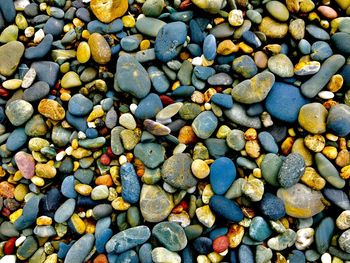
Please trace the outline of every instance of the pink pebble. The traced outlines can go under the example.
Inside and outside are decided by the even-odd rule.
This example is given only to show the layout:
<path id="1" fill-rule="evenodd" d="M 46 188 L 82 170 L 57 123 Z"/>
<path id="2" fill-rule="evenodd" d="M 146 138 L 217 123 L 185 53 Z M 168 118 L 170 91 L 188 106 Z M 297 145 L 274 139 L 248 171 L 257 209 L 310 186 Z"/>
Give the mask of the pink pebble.
<path id="1" fill-rule="evenodd" d="M 318 10 L 321 14 L 322 15 L 327 18 L 329 19 L 333 19 L 337 18 L 338 15 L 336 11 L 332 8 L 328 6 L 320 6 L 319 5 Z"/>
<path id="2" fill-rule="evenodd" d="M 21 173 L 23 177 L 27 179 L 31 179 L 34 175 L 35 169 L 35 162 L 31 154 L 26 153 L 26 152 L 21 151 L 15 154 L 15 161 L 17 165 L 17 166 Z"/>

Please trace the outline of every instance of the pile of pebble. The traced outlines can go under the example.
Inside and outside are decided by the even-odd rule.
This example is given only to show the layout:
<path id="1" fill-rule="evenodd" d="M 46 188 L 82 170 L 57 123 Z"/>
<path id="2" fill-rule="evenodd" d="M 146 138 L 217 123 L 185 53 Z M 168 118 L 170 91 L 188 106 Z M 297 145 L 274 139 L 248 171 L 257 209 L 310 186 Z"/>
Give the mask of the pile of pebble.
<path id="1" fill-rule="evenodd" d="M 44 0 L 0 0 L 0 263 L 28 262 L 33 263 L 107 263 L 192 263 L 229 263 L 308 262 L 337 263 L 350 261 L 350 210 L 349 189 L 350 167 L 350 56 L 350 0 Z"/>

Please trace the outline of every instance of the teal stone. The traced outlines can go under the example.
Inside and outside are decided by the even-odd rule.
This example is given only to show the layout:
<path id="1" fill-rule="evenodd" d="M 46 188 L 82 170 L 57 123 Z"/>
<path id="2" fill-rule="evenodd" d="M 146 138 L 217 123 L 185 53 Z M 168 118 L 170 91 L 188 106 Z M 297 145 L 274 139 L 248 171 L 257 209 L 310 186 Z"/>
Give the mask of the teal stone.
<path id="1" fill-rule="evenodd" d="M 254 128 L 256 129 L 260 129 L 261 127 L 261 122 L 260 117 L 256 116 L 254 117 L 248 116 L 246 109 L 244 106 L 238 103 L 234 103 L 232 108 L 224 111 L 225 116 L 231 121 L 236 124 L 246 127 Z"/>
<path id="2" fill-rule="evenodd" d="M 169 250 L 174 252 L 183 250 L 186 247 L 187 243 L 187 238 L 184 230 L 179 224 L 172 222 L 161 222 L 154 226 L 152 230 L 152 235 L 155 236 L 162 245 Z"/>
<path id="3" fill-rule="evenodd" d="M 23 208 L 23 212 L 21 216 L 16 220 L 14 224 L 17 230 L 22 230 L 30 226 L 35 223 L 39 210 L 39 203 L 42 197 L 43 196 L 35 195 L 34 196 L 30 198 Z"/>
<path id="4" fill-rule="evenodd" d="M 228 134 L 226 138 L 226 142 L 229 148 L 230 148 L 236 151 L 242 151 L 240 150 L 244 149 L 245 143 L 244 132 L 238 129 L 232 129 Z"/>
<path id="5" fill-rule="evenodd" d="M 349 33 L 339 32 L 337 33 L 335 33 L 331 38 L 334 45 L 338 50 L 340 53 L 346 56 L 349 56 L 350 54 L 350 47 L 348 44 L 350 41 L 350 35 Z"/>
<path id="6" fill-rule="evenodd" d="M 63 223 L 67 221 L 73 214 L 75 209 L 75 205 L 76 205 L 75 199 L 67 199 L 56 211 L 54 215 L 54 218 L 55 222 L 59 223 Z"/>
<path id="7" fill-rule="evenodd" d="M 124 148 L 121 139 L 120 134 L 124 129 L 123 127 L 119 126 L 115 127 L 111 130 L 111 144 L 112 152 L 116 155 L 120 155 L 124 152 Z"/>
<path id="8" fill-rule="evenodd" d="M 345 180 L 340 177 L 339 173 L 332 163 L 321 153 L 316 153 L 315 158 L 316 166 L 318 171 L 322 177 L 326 179 L 328 183 L 335 187 L 340 189 L 344 187 L 345 185 Z"/>
<path id="9" fill-rule="evenodd" d="M 272 153 L 268 153 L 264 158 L 261 164 L 261 170 L 263 178 L 265 179 L 267 183 L 271 184 L 273 186 L 277 187 L 280 185 L 278 179 L 279 171 L 281 167 L 283 162 L 281 158 L 276 154 Z"/>
<path id="10" fill-rule="evenodd" d="M 331 243 L 331 241 L 335 226 L 334 221 L 331 217 L 328 217 L 324 218 L 316 229 L 315 234 L 315 240 L 317 251 L 321 254 L 325 253 L 329 247 Z"/>
<path id="11" fill-rule="evenodd" d="M 337 72 L 345 63 L 345 58 L 341 55 L 334 55 L 330 57 L 329 57 L 322 65 L 319 71 L 308 80 L 301 85 L 301 91 L 304 96 L 308 98 L 312 98 L 316 96 L 326 85 L 329 81 L 332 76 L 337 73 Z"/>
<path id="12" fill-rule="evenodd" d="M 246 55 L 242 55 L 234 60 L 232 66 L 234 71 L 239 74 L 246 79 L 251 78 L 258 73 L 258 69 L 254 61 L 250 56 Z"/>
<path id="13" fill-rule="evenodd" d="M 85 235 L 79 238 L 70 248 L 65 258 L 64 263 L 73 263 L 71 262 L 78 263 L 83 263 L 85 259 L 88 255 L 93 247 L 95 240 L 94 235 L 90 234 L 85 234 Z"/>
<path id="14" fill-rule="evenodd" d="M 139 252 L 139 258 L 141 263 L 153 263 L 152 256 L 152 245 L 149 243 L 144 243 L 140 248 L 138 252 Z"/>
<path id="15" fill-rule="evenodd" d="M 270 248 L 266 248 L 266 247 L 262 245 L 258 245 L 256 248 L 256 250 L 255 259 L 256 263 L 264 263 L 268 262 L 272 259 L 273 255 L 272 250 Z"/>
<path id="16" fill-rule="evenodd" d="M 305 169 L 305 163 L 303 158 L 300 154 L 296 153 L 290 153 L 283 162 L 278 174 L 278 181 L 281 186 L 285 188 L 288 188 L 296 184 L 304 173 Z"/>
<path id="17" fill-rule="evenodd" d="M 267 239 L 272 233 L 272 231 L 269 225 L 265 220 L 265 219 L 259 216 L 257 216 L 252 219 L 249 229 L 249 236 L 255 240 L 259 241 L 263 241 Z"/>
<path id="18" fill-rule="evenodd" d="M 96 137 L 98 138 L 89 139 L 79 140 L 79 146 L 80 146 L 87 149 L 93 149 L 102 147 L 106 142 L 106 139 L 103 137 Z"/>
<path id="19" fill-rule="evenodd" d="M 218 120 L 214 113 L 210 111 L 205 111 L 201 113 L 193 120 L 192 126 L 193 130 L 198 137 L 202 139 L 206 139 L 210 137 L 213 133 L 217 127 L 218 123 Z"/>
<path id="20" fill-rule="evenodd" d="M 140 143 L 136 145 L 134 149 L 134 153 L 135 157 L 142 161 L 144 165 L 151 169 L 155 168 L 164 162 L 165 156 L 165 150 L 163 146 L 159 144 L 155 143 Z"/>
<path id="21" fill-rule="evenodd" d="M 84 169 L 78 168 L 74 173 L 74 177 L 80 182 L 84 184 L 90 184 L 92 182 L 94 174 L 93 170 L 89 169 Z"/>
<path id="22" fill-rule="evenodd" d="M 147 72 L 143 66 L 132 56 L 128 54 L 119 57 L 117 62 L 116 77 L 119 88 L 123 91 L 130 94 L 135 97 L 139 99 L 143 98 L 148 95 L 151 87 L 151 82 Z"/>
<path id="23" fill-rule="evenodd" d="M 136 26 L 137 30 L 143 34 L 153 37 L 156 37 L 161 28 L 166 24 L 165 22 L 159 19 L 154 18 L 150 17 L 144 17 L 137 19 L 136 24 Z"/>
<path id="24" fill-rule="evenodd" d="M 210 138 L 209 138 L 204 141 L 204 142 L 209 152 L 209 155 L 216 159 L 221 157 L 225 157 L 225 156 L 229 150 L 229 148 L 228 148 L 225 140 L 224 139 Z"/>
<path id="25" fill-rule="evenodd" d="M 109 253 L 121 253 L 133 248 L 144 243 L 150 238 L 151 234 L 150 229 L 146 226 L 142 225 L 144 226 L 139 226 L 127 229 L 123 231 L 122 231 L 115 235 L 107 242 L 106 247 L 106 252 Z"/>
<path id="26" fill-rule="evenodd" d="M 17 251 L 17 255 L 18 259 L 23 260 L 25 260 L 32 256 L 38 248 L 38 246 L 37 242 L 34 238 L 33 236 L 28 236 L 24 241 L 22 245 L 19 247 Z"/>

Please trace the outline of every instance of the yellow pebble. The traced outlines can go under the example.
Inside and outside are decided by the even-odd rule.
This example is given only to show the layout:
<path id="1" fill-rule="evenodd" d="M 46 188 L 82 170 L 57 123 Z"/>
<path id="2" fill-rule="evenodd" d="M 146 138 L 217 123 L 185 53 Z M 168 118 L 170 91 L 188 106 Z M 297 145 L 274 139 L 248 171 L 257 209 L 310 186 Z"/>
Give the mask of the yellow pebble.
<path id="1" fill-rule="evenodd" d="M 15 22 L 16 24 L 20 30 L 24 30 L 28 27 L 28 23 L 26 19 L 23 14 L 19 13 L 16 15 Z"/>
<path id="2" fill-rule="evenodd" d="M 112 202 L 112 206 L 115 210 L 120 211 L 125 211 L 129 209 L 130 205 L 130 204 L 126 202 L 121 198 L 123 197 L 118 197 Z"/>
<path id="3" fill-rule="evenodd" d="M 46 10 L 47 8 L 47 4 L 45 3 L 41 3 L 39 6 L 40 11 L 42 11 L 42 12 Z"/>
<path id="4" fill-rule="evenodd" d="M 297 136 L 296 135 L 296 133 L 294 129 L 294 128 L 289 128 L 288 130 L 288 134 L 293 137 Z"/>
<path id="5" fill-rule="evenodd" d="M 80 165 L 78 161 L 74 161 L 73 164 L 73 171 L 76 171 L 78 169 Z"/>
<path id="6" fill-rule="evenodd" d="M 85 223 L 84 222 L 78 215 L 79 214 L 74 213 L 70 218 L 71 224 L 75 230 L 78 234 L 82 234 L 85 233 L 86 227 Z"/>
<path id="7" fill-rule="evenodd" d="M 92 190 L 92 187 L 90 185 L 84 184 L 76 184 L 74 188 L 76 192 L 77 191 L 80 194 L 84 196 L 89 196 Z"/>
<path id="8" fill-rule="evenodd" d="M 73 21 L 73 23 L 75 27 L 83 27 L 84 26 L 84 22 L 82 21 L 78 18 L 74 18 Z"/>
<path id="9" fill-rule="evenodd" d="M 18 181 L 22 179 L 23 177 L 20 171 L 18 171 L 20 170 L 16 171 L 15 175 L 14 173 L 13 179 L 14 181 Z"/>
<path id="10" fill-rule="evenodd" d="M 86 212 L 86 217 L 88 218 L 92 217 L 93 213 L 92 214 L 93 210 L 92 209 L 88 209 Z"/>
<path id="11" fill-rule="evenodd" d="M 72 23 L 68 23 L 70 24 L 66 24 L 63 29 L 64 32 L 66 33 L 75 27 L 74 26 Z"/>
<path id="12" fill-rule="evenodd" d="M 172 86 L 171 88 L 172 90 L 176 90 L 176 88 L 180 87 L 181 83 L 180 85 L 180 81 L 175 81 Z"/>
<path id="13" fill-rule="evenodd" d="M 211 262 L 207 256 L 203 255 L 199 255 L 198 257 L 197 255 L 197 263 L 211 263 Z"/>
<path id="14" fill-rule="evenodd" d="M 92 222 L 88 220 L 84 220 L 86 227 L 85 233 L 94 234 L 95 232 L 96 227 L 95 226 Z"/>
<path id="15" fill-rule="evenodd" d="M 209 175 L 210 171 L 210 169 L 207 163 L 204 161 L 200 159 L 197 159 L 193 161 L 191 167 L 193 175 L 199 179 L 203 179 L 207 177 Z"/>
<path id="16" fill-rule="evenodd" d="M 259 168 L 254 168 L 253 171 L 253 176 L 257 178 L 261 178 L 262 176 L 261 169 Z"/>
<path id="17" fill-rule="evenodd" d="M 311 21 L 315 21 L 314 20 L 320 21 L 321 20 L 317 13 L 313 12 L 312 12 L 308 15 L 308 19 Z"/>
<path id="18" fill-rule="evenodd" d="M 17 210 L 11 214 L 10 213 L 9 218 L 11 222 L 12 223 L 13 223 L 22 215 L 23 209 L 19 209 Z"/>
<path id="19" fill-rule="evenodd" d="M 77 59 L 79 63 L 84 63 L 88 62 L 91 56 L 91 53 L 90 48 L 87 42 L 83 41 L 78 45 L 77 52 Z"/>
<path id="20" fill-rule="evenodd" d="M 131 28 L 135 27 L 136 22 L 135 21 L 134 17 L 131 15 L 127 15 L 122 17 L 122 22 L 124 27 Z"/>
<path id="21" fill-rule="evenodd" d="M 45 183 L 44 179 L 37 176 L 33 176 L 31 179 L 32 183 L 40 187 L 44 186 L 45 184 Z"/>
<path id="22" fill-rule="evenodd" d="M 82 34 L 82 38 L 87 40 L 90 36 L 90 32 L 87 30 L 83 30 Z"/>
<path id="23" fill-rule="evenodd" d="M 213 65 L 214 61 L 215 60 L 207 60 L 204 56 L 204 55 L 201 56 L 202 62 L 202 66 L 208 67 L 209 66 Z"/>
<path id="24" fill-rule="evenodd" d="M 342 88 L 344 81 L 342 75 L 338 74 L 332 76 L 328 84 L 327 85 L 328 90 L 332 92 L 336 92 L 340 90 Z"/>
<path id="25" fill-rule="evenodd" d="M 74 150 L 78 148 L 79 146 L 78 140 L 77 139 L 73 139 L 71 145 Z"/>
<path id="26" fill-rule="evenodd" d="M 101 108 L 103 107 L 97 107 L 95 108 L 94 108 L 92 112 L 89 115 L 87 119 L 87 122 L 91 122 L 98 118 L 103 117 L 105 113 L 103 109 Z"/>
<path id="27" fill-rule="evenodd" d="M 255 51 L 254 50 L 254 49 L 245 43 L 244 42 L 240 42 L 238 45 L 238 46 L 242 52 L 247 53 L 245 54 L 249 54 Z"/>
<path id="28" fill-rule="evenodd" d="M 321 20 L 320 23 L 321 27 L 326 28 L 324 29 L 328 29 L 330 25 L 328 21 L 326 20 Z"/>
<path id="29" fill-rule="evenodd" d="M 289 229 L 289 222 L 286 218 L 282 218 L 281 220 L 280 218 L 280 221 L 285 228 L 288 229 Z"/>
<path id="30" fill-rule="evenodd" d="M 212 263 L 217 263 L 221 262 L 224 257 L 221 255 L 215 252 L 212 252 L 207 255 L 207 256 Z"/>
<path id="31" fill-rule="evenodd" d="M 60 99 L 63 101 L 67 101 L 66 102 L 70 100 L 71 99 L 71 95 L 68 93 L 64 93 L 60 95 Z"/>
<path id="32" fill-rule="evenodd" d="M 8 90 L 15 90 L 21 87 L 22 81 L 23 80 L 17 79 L 9 79 L 11 80 L 7 80 L 2 83 L 3 88 L 7 89 Z"/>
<path id="33" fill-rule="evenodd" d="M 349 179 L 350 177 L 350 165 L 346 165 L 348 166 L 343 167 L 341 170 L 340 176 L 344 179 Z"/>
<path id="34" fill-rule="evenodd" d="M 29 191 L 29 189 L 27 185 L 23 184 L 18 184 L 15 189 L 14 194 L 15 199 L 20 202 L 22 202 L 23 201 L 25 196 Z"/>
<path id="35" fill-rule="evenodd" d="M 52 223 L 52 218 L 47 216 L 41 216 L 36 219 L 36 224 L 40 226 L 47 225 L 51 225 Z"/>
<path id="36" fill-rule="evenodd" d="M 326 146 L 322 151 L 322 152 L 327 158 L 332 160 L 336 158 L 338 153 L 337 148 L 333 146 Z"/>
<path id="37" fill-rule="evenodd" d="M 146 40 L 142 40 L 140 44 L 140 50 L 144 50 L 149 49 L 151 44 L 149 40 L 145 39 Z"/>
<path id="38" fill-rule="evenodd" d="M 209 202 L 212 196 L 214 196 L 214 193 L 210 184 L 207 184 L 203 190 L 202 197 L 202 202 L 205 204 L 209 204 Z"/>
<path id="39" fill-rule="evenodd" d="M 229 55 L 231 54 L 239 51 L 239 46 L 235 45 L 232 40 L 225 40 L 221 42 L 220 42 L 217 48 L 217 53 L 221 55 Z"/>

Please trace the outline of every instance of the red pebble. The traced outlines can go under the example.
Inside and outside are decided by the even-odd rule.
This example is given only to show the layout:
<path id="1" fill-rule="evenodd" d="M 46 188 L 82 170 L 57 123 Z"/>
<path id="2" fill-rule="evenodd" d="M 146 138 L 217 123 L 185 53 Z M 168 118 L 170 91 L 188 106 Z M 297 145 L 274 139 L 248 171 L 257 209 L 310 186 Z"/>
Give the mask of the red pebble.
<path id="1" fill-rule="evenodd" d="M 8 217 L 11 213 L 11 212 L 8 208 L 4 207 L 3 208 L 1 212 L 2 215 L 6 217 Z"/>
<path id="2" fill-rule="evenodd" d="M 215 252 L 220 253 L 226 250 L 229 246 L 229 241 L 227 237 L 228 236 L 221 236 L 217 238 L 213 241 L 213 249 Z"/>
<path id="3" fill-rule="evenodd" d="M 180 202 L 180 204 L 183 208 L 185 210 L 189 209 L 188 208 L 188 203 L 187 205 L 186 200 L 185 202 L 184 200 Z"/>
<path id="4" fill-rule="evenodd" d="M 109 145 L 109 147 L 107 147 L 106 154 L 111 158 L 115 158 L 116 157 L 114 153 L 113 154 L 112 149 Z"/>
<path id="5" fill-rule="evenodd" d="M 186 0 L 182 2 L 179 7 L 181 10 L 185 10 L 186 9 L 192 4 L 190 0 Z"/>
<path id="6" fill-rule="evenodd" d="M 10 255 L 14 253 L 16 239 L 18 238 L 15 237 L 10 238 L 7 242 L 6 242 L 4 246 L 3 251 L 5 255 Z"/>
<path id="7" fill-rule="evenodd" d="M 9 95 L 9 91 L 2 87 L 0 87 L 0 96 L 3 97 L 7 97 Z"/>
<path id="8" fill-rule="evenodd" d="M 111 161 L 109 156 L 106 154 L 102 154 L 100 158 L 100 159 L 102 165 L 106 165 L 106 166 L 110 164 L 110 160 Z"/>
<path id="9" fill-rule="evenodd" d="M 168 96 L 164 95 L 160 95 L 160 99 L 161 99 L 163 105 L 166 106 L 174 103 L 174 100 Z"/>

